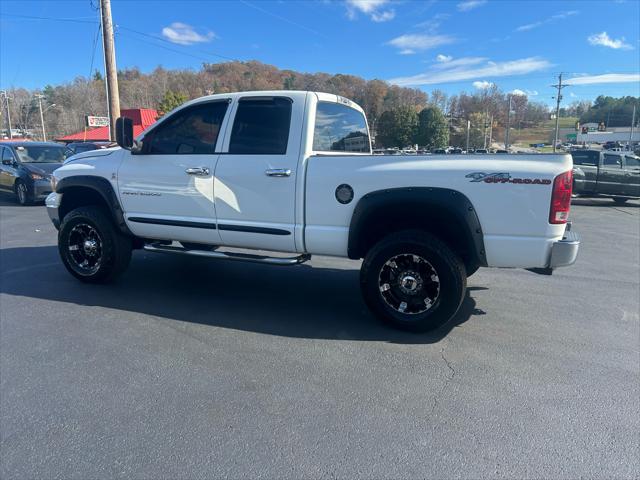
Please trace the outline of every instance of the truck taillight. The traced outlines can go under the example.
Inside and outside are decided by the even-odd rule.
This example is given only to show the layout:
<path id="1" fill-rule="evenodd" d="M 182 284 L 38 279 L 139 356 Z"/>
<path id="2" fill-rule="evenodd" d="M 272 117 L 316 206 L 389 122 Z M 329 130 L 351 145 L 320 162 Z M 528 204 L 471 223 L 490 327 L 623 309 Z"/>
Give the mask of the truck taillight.
<path id="1" fill-rule="evenodd" d="M 568 220 L 571 202 L 572 188 L 573 183 L 572 178 L 572 171 L 567 171 L 555 177 L 553 184 L 549 221 L 550 224 L 565 224 Z"/>

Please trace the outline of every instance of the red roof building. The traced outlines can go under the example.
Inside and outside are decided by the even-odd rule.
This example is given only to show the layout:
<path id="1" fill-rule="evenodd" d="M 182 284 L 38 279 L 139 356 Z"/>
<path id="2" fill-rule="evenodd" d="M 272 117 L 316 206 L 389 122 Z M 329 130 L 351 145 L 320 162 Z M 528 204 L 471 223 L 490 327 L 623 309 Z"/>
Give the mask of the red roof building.
<path id="1" fill-rule="evenodd" d="M 132 119 L 133 123 L 134 137 L 138 135 L 154 123 L 158 117 L 158 112 L 154 109 L 126 109 L 121 111 L 121 116 Z M 109 141 L 109 126 L 104 127 L 88 128 L 83 131 L 55 139 L 56 141 L 67 142 L 98 141 Z"/>

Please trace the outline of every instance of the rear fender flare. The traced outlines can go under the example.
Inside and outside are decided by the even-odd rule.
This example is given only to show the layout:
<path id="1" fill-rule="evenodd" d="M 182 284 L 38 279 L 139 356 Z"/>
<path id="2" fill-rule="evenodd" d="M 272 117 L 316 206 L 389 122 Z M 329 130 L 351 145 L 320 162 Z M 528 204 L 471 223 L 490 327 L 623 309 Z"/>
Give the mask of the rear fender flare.
<path id="1" fill-rule="evenodd" d="M 445 188 L 425 187 L 407 187 L 381 190 L 368 193 L 359 200 L 354 210 L 350 224 L 348 244 L 348 257 L 354 259 L 362 258 L 366 252 L 363 251 L 363 233 L 370 222 L 375 222 L 376 212 L 393 204 L 418 206 L 425 211 L 433 210 L 449 215 L 462 225 L 466 237 L 465 241 L 475 260 L 480 266 L 487 266 L 486 256 L 481 225 L 473 205 L 465 195 L 455 190 Z"/>

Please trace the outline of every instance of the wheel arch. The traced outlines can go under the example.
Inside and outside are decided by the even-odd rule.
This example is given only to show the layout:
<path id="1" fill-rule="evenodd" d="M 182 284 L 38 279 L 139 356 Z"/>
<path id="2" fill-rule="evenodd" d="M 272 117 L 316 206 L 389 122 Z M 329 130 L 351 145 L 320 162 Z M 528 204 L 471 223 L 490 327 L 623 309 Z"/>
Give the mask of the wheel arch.
<path id="1" fill-rule="evenodd" d="M 61 179 L 56 186 L 56 192 L 62 194 L 62 199 L 58 211 L 58 215 L 61 222 L 66 214 L 77 207 L 89 205 L 98 205 L 103 207 L 114 223 L 115 226 L 125 235 L 134 236 L 128 228 L 124 219 L 124 214 L 119 201 L 111 183 L 105 178 L 94 176 L 73 176 Z"/>
<path id="2" fill-rule="evenodd" d="M 352 259 L 363 258 L 371 247 L 387 234 L 404 229 L 419 229 L 427 231 L 437 236 L 447 243 L 463 260 L 468 271 L 487 264 L 481 225 L 473 205 L 465 195 L 455 190 L 445 188 L 425 187 L 409 187 L 388 189 L 371 192 L 363 196 L 355 207 L 350 226 L 348 244 L 348 256 Z"/>

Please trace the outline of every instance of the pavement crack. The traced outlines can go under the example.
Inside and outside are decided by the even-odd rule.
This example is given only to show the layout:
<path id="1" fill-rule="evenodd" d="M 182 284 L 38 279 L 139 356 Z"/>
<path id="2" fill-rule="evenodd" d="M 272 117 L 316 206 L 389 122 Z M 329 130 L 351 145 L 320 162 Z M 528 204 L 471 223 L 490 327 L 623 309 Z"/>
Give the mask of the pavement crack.
<path id="1" fill-rule="evenodd" d="M 621 209 L 616 207 L 611 207 L 615 210 L 629 215 L 634 215 L 634 213 L 624 210 Z"/>
<path id="2" fill-rule="evenodd" d="M 456 373 L 456 372 L 451 363 L 445 356 L 444 353 L 444 347 L 442 347 L 441 352 L 441 357 L 451 372 L 451 376 L 447 377 L 449 381 L 453 379 Z"/>
<path id="3" fill-rule="evenodd" d="M 437 394 L 433 396 L 432 402 L 431 413 L 432 415 L 439 404 L 439 399 L 444 393 L 447 386 L 456 375 L 456 371 L 453 367 L 451 362 L 446 358 L 445 354 L 445 350 L 444 346 L 440 349 L 440 354 L 442 359 L 449 370 L 449 374 L 447 376 L 442 386 Z"/>

